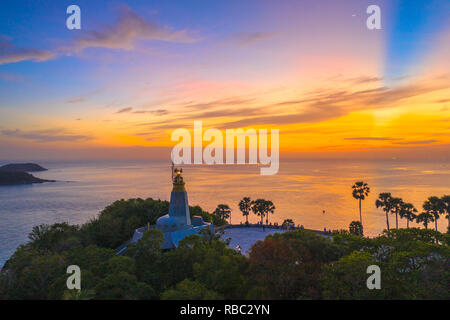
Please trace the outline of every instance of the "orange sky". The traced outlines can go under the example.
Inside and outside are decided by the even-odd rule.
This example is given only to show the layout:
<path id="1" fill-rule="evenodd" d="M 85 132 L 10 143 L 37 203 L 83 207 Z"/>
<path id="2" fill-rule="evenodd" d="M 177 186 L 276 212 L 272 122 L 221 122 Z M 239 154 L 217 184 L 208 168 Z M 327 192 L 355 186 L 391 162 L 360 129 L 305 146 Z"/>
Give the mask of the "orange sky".
<path id="1" fill-rule="evenodd" d="M 450 92 L 449 33 L 447 28 L 437 33 L 426 52 L 397 77 L 388 76 L 386 50 L 389 28 L 369 32 L 364 23 L 365 15 L 350 5 L 341 8 L 330 3 L 333 10 L 312 9 L 297 20 L 286 6 L 283 13 L 260 10 L 259 22 L 249 21 L 249 25 L 239 25 L 244 29 L 250 26 L 270 29 L 256 32 L 231 32 L 221 38 L 206 29 L 180 28 L 164 29 L 165 41 L 175 42 L 174 47 L 154 46 L 143 40 L 133 38 L 135 26 L 140 30 L 150 28 L 151 17 L 143 17 L 126 6 L 118 21 L 111 29 L 128 37 L 126 44 L 111 36 L 106 44 L 100 39 L 74 40 L 74 51 L 59 59 L 73 68 L 74 77 L 78 76 L 75 65 L 83 69 L 83 81 L 60 85 L 57 76 L 49 72 L 52 82 L 35 84 L 31 75 L 21 75 L 19 71 L 0 70 L 0 75 L 11 87 L 11 95 L 0 101 L 0 146 L 3 150 L 0 159 L 61 157 L 104 158 L 165 158 L 176 142 L 170 141 L 171 132 L 178 128 L 193 129 L 193 120 L 202 120 L 204 128 L 232 129 L 237 128 L 275 128 L 280 130 L 280 150 L 285 157 L 363 157 L 390 158 L 394 157 L 423 158 L 438 156 L 448 159 L 450 151 Z M 57 57 L 48 61 L 28 62 L 39 66 L 47 64 L 54 70 L 59 70 Z M 44 80 L 45 67 L 38 78 Z M 25 88 L 21 95 L 18 86 Z"/>

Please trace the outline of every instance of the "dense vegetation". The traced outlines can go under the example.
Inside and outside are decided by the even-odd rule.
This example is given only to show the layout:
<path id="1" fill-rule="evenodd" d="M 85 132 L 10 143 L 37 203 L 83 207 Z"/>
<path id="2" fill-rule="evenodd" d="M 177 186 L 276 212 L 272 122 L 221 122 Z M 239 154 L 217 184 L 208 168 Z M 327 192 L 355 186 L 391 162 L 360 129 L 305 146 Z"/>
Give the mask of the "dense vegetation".
<path id="1" fill-rule="evenodd" d="M 31 241 L 19 247 L 15 253 L 6 263 L 0 275 L 0 298 L 5 299 L 372 299 L 449 299 L 450 276 L 449 259 L 449 235 L 426 229 L 392 229 L 375 238 L 371 239 L 345 231 L 335 232 L 332 239 L 304 230 L 297 230 L 269 236 L 254 244 L 248 257 L 228 247 L 213 234 L 192 235 L 183 239 L 176 250 L 163 251 L 159 248 L 164 238 L 160 231 L 151 229 L 137 244 L 130 245 L 123 256 L 116 255 L 115 248 L 131 237 L 134 229 L 148 223 L 153 224 L 159 216 L 167 213 L 169 204 L 165 201 L 149 199 L 130 199 L 117 201 L 103 210 L 98 217 L 81 226 L 71 226 L 66 223 L 35 227 L 29 237 Z M 67 274 L 65 269 L 70 265 L 78 265 L 81 269 L 81 292 L 66 289 Z M 374 263 L 381 268 L 381 290 L 369 290 L 366 286 L 366 268 Z M 207 221 L 225 222 L 221 218 L 203 211 L 200 207 L 190 207 L 192 215 L 201 215 Z"/>

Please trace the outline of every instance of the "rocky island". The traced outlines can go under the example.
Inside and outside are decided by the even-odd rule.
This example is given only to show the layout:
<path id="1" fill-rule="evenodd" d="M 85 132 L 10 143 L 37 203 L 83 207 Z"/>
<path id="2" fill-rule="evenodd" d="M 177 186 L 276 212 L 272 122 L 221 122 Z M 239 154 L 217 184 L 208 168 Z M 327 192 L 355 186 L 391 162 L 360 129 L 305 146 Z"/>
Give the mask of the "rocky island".
<path id="1" fill-rule="evenodd" d="M 16 164 L 8 164 L 0 167 L 0 171 L 17 172 L 37 172 L 45 171 L 49 170 L 37 164 L 33 163 L 18 163 Z"/>
<path id="2" fill-rule="evenodd" d="M 54 182 L 54 180 L 47 180 L 38 178 L 27 172 L 33 172 L 46 171 L 46 169 L 37 164 L 29 163 L 23 164 L 8 164 L 0 167 L 0 186 L 23 185 L 28 184 L 48 182 Z"/>

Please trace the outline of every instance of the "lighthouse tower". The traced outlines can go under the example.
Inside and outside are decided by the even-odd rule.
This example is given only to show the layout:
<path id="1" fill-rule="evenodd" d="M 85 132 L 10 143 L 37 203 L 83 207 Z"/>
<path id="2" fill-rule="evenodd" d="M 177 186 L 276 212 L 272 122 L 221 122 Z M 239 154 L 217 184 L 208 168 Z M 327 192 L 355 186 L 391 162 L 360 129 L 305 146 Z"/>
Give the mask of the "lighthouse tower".
<path id="1" fill-rule="evenodd" d="M 160 217 L 157 221 L 157 228 L 164 232 L 169 231 L 173 231 L 186 229 L 191 227 L 191 221 L 189 209 L 187 193 L 185 188 L 185 184 L 183 180 L 182 173 L 182 169 L 174 169 L 173 174 L 173 188 L 171 194 L 170 200 L 169 211 L 168 215 Z"/>
<path id="2" fill-rule="evenodd" d="M 199 233 L 202 229 L 210 229 L 213 234 L 214 232 L 214 227 L 211 223 L 205 222 L 201 216 L 194 216 L 191 220 L 187 194 L 185 187 L 185 183 L 182 176 L 182 169 L 172 169 L 172 179 L 173 187 L 170 198 L 169 213 L 157 219 L 156 225 L 146 226 L 136 229 L 131 241 L 132 242 L 136 242 L 142 238 L 143 234 L 151 229 L 158 229 L 162 231 L 165 239 L 161 246 L 164 249 L 172 249 L 177 247 L 179 242 L 188 235 Z M 126 250 L 126 244 L 118 250 L 119 255 Z"/>

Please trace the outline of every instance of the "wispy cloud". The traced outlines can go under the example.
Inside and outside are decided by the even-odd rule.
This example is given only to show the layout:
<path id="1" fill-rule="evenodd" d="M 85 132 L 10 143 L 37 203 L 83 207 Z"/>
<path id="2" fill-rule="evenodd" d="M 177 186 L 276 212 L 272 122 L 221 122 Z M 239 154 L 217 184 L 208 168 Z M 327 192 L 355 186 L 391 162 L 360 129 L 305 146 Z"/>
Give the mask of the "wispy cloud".
<path id="1" fill-rule="evenodd" d="M 218 107 L 229 106 L 236 106 L 250 103 L 256 100 L 253 98 L 231 97 L 227 98 L 215 100 L 214 100 L 206 102 L 202 102 L 190 103 L 182 105 L 182 109 L 187 110 L 201 110 L 214 108 Z"/>
<path id="2" fill-rule="evenodd" d="M 394 144 L 403 145 L 419 145 L 430 144 L 438 142 L 438 140 L 422 140 L 418 141 L 414 141 L 398 142 L 394 142 Z"/>
<path id="3" fill-rule="evenodd" d="M 165 115 L 169 113 L 168 110 L 164 109 L 158 109 L 156 110 L 137 110 L 132 112 L 135 114 L 150 114 L 154 115 L 159 116 Z"/>
<path id="4" fill-rule="evenodd" d="M 221 43 L 224 44 L 234 44 L 241 47 L 250 46 L 254 45 L 261 42 L 274 38 L 276 35 L 276 33 L 270 32 L 238 32 L 240 33 L 235 33 L 229 36 L 226 40 Z"/>
<path id="5" fill-rule="evenodd" d="M 114 113 L 118 114 L 131 112 L 133 109 L 132 107 L 129 107 L 121 109 Z"/>
<path id="6" fill-rule="evenodd" d="M 56 54 L 50 51 L 33 48 L 23 48 L 14 46 L 13 44 L 7 41 L 0 40 L 0 65 L 2 64 L 13 63 L 28 60 L 39 62 L 50 60 L 56 56 Z"/>
<path id="7" fill-rule="evenodd" d="M 104 90 L 102 89 L 97 89 L 99 90 L 94 90 L 84 94 L 80 95 L 76 97 L 71 98 L 66 101 L 68 103 L 76 103 L 83 102 L 87 100 L 92 96 Z"/>
<path id="8" fill-rule="evenodd" d="M 87 32 L 75 40 L 70 49 L 77 51 L 81 51 L 87 48 L 97 47 L 113 49 L 123 49 L 128 50 L 133 49 L 137 40 L 158 40 L 162 41 L 188 43 L 196 41 L 196 39 L 189 35 L 186 30 L 173 30 L 167 27 L 161 26 L 149 21 L 147 21 L 127 6 L 122 6 L 119 15 L 117 24 L 103 29 L 103 30 Z"/>
<path id="9" fill-rule="evenodd" d="M 283 106 L 289 107 L 286 111 L 290 111 L 287 114 L 257 116 L 230 122 L 222 124 L 225 127 L 229 127 L 258 125 L 269 124 L 279 125 L 288 124 L 320 122 L 337 118 L 349 114 L 350 112 L 366 110 L 373 110 L 393 107 L 403 100 L 425 94 L 438 91 L 449 86 L 447 85 L 429 85 L 422 83 L 418 83 L 405 86 L 392 88 L 388 87 L 377 87 L 365 90 L 360 90 L 352 92 L 347 90 L 327 90 L 316 92 L 302 99 L 294 100 L 281 101 L 266 108 Z M 293 108 L 296 112 L 291 111 Z"/>
<path id="10" fill-rule="evenodd" d="M 380 77 L 366 76 L 360 76 L 362 77 L 358 77 L 349 79 L 349 81 L 355 84 L 364 84 L 382 81 L 384 79 Z"/>
<path id="11" fill-rule="evenodd" d="M 143 114 L 150 114 L 158 116 L 160 116 L 168 114 L 168 110 L 164 109 L 148 110 L 138 110 L 132 111 L 135 110 L 131 107 L 127 107 L 119 110 L 116 112 L 114 113 L 119 114 L 124 113 Z"/>
<path id="12" fill-rule="evenodd" d="M 117 23 L 100 30 L 87 31 L 81 30 L 81 36 L 77 38 L 71 43 L 62 47 L 46 50 L 42 50 L 34 48 L 23 48 L 17 47 L 9 42 L 10 38 L 5 36 L 0 37 L 0 64 L 12 63 L 29 60 L 37 62 L 41 62 L 56 58 L 62 55 L 71 55 L 82 51 L 88 48 L 101 48 L 130 50 L 134 48 L 138 40 L 156 40 L 169 42 L 186 43 L 190 43 L 199 40 L 188 34 L 187 30 L 174 30 L 166 26 L 162 26 L 150 21 L 147 21 L 127 6 L 123 5 L 120 10 Z M 82 99 L 74 100 L 74 102 L 84 101 Z"/>
<path id="13" fill-rule="evenodd" d="M 23 139 L 38 142 L 70 142 L 90 140 L 93 138 L 91 136 L 83 135 L 78 135 L 70 133 L 62 129 L 37 130 L 33 131 L 24 131 L 17 129 L 15 130 L 4 130 L 0 131 L 2 135 L 9 137 Z"/>
<path id="14" fill-rule="evenodd" d="M 382 137 L 353 137 L 349 138 L 344 138 L 344 140 L 348 140 L 365 141 L 387 141 L 402 140 L 402 138 L 398 138 Z"/>

